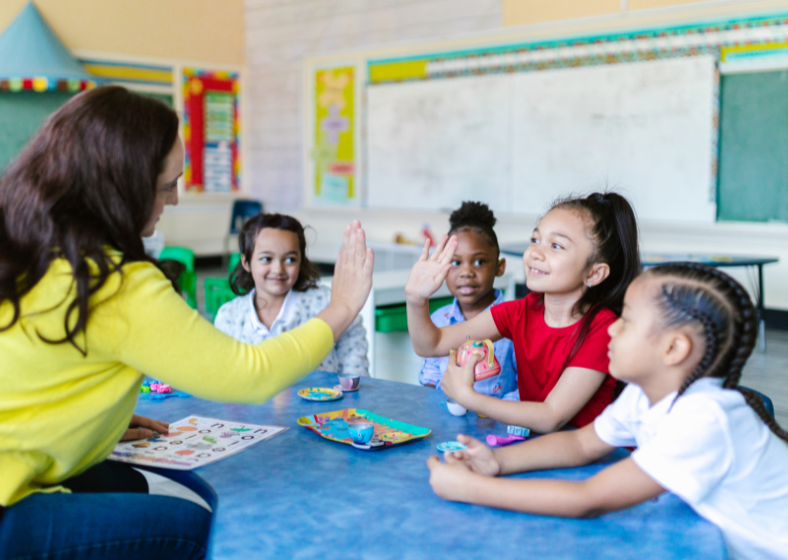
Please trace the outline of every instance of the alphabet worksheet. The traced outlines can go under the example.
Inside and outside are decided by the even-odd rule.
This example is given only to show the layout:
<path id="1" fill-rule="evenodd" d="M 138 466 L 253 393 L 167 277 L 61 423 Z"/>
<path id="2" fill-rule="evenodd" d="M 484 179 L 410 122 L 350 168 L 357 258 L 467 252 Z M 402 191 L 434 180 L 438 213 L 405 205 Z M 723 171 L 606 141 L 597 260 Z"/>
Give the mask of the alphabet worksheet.
<path id="1" fill-rule="evenodd" d="M 144 440 L 122 442 L 117 445 L 108 459 L 126 463 L 180 470 L 189 470 L 206 465 L 243 450 L 261 441 L 271 438 L 287 429 L 284 427 L 247 424 L 192 415 L 179 421 L 170 423 L 170 432 L 165 435 L 160 435 Z"/>

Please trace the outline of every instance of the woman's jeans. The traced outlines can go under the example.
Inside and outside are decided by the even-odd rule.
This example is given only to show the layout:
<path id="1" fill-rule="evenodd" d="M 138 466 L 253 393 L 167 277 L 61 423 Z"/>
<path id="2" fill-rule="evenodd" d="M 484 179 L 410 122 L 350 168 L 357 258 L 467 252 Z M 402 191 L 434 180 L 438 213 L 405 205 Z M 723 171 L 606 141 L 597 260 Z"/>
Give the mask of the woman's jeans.
<path id="1" fill-rule="evenodd" d="M 147 484 L 141 474 L 124 465 L 104 462 L 63 483 L 74 493 L 33 494 L 7 508 L 0 507 L 0 560 L 30 559 L 53 560 L 143 559 L 148 560 L 202 559 L 206 555 L 212 514 L 199 505 L 184 499 L 147 494 Z"/>

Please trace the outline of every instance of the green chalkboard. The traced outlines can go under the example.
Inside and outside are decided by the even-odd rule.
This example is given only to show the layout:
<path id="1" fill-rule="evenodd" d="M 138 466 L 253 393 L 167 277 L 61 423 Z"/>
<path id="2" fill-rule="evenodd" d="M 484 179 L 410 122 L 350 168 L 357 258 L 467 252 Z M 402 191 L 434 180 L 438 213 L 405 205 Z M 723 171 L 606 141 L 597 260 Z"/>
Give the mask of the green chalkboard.
<path id="1" fill-rule="evenodd" d="M 72 94 L 61 92 L 25 92 L 0 92 L 0 172 L 5 169 L 44 121 L 46 117 L 56 110 L 70 98 Z"/>
<path id="2" fill-rule="evenodd" d="M 718 219 L 722 221 L 788 221 L 788 71 L 725 75 L 721 79 L 720 141 L 718 208 Z"/>
<path id="3" fill-rule="evenodd" d="M 73 94 L 61 92 L 0 92 L 0 174 L 4 170 L 33 135 L 47 117 L 67 101 Z M 171 95 L 145 92 L 141 94 L 160 100 L 172 109 L 174 100 Z"/>

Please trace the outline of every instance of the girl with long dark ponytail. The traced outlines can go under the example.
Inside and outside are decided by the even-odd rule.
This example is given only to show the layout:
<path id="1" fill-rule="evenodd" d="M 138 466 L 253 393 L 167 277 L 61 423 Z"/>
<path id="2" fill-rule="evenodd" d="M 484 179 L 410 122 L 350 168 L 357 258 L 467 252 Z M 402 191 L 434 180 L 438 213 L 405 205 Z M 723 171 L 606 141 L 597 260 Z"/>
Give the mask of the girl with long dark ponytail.
<path id="1" fill-rule="evenodd" d="M 411 273 L 406 289 L 409 331 L 415 352 L 423 357 L 444 356 L 470 338 L 478 340 L 508 338 L 514 343 L 520 402 L 503 402 L 474 391 L 472 377 L 463 377 L 451 359 L 442 380 L 443 391 L 463 406 L 501 422 L 527 427 L 541 433 L 552 432 L 566 425 L 581 427 L 590 423 L 613 401 L 617 383 L 608 373 L 607 329 L 621 311 L 623 298 L 628 285 L 640 271 L 637 224 L 633 209 L 625 198 L 615 193 L 594 193 L 585 197 L 571 197 L 558 200 L 539 222 L 523 258 L 527 286 L 531 292 L 523 300 L 503 302 L 465 322 L 438 328 L 430 321 L 427 300 L 440 286 L 456 256 L 457 240 L 444 238 L 431 257 L 427 259 L 427 249 Z"/>
<path id="2" fill-rule="evenodd" d="M 741 373 L 758 337 L 755 307 L 741 285 L 723 272 L 703 264 L 677 263 L 653 268 L 632 283 L 626 294 L 622 317 L 610 327 L 610 373 L 629 384 L 619 398 L 592 424 L 576 431 L 551 434 L 517 446 L 493 450 L 469 436 L 457 437 L 468 449 L 448 456 L 443 464 L 435 456 L 429 460 L 433 490 L 446 499 L 471 502 L 537 514 L 576 517 L 594 516 L 639 504 L 669 491 L 679 496 L 699 514 L 720 528 L 728 549 L 728 557 L 735 559 L 787 559 L 788 549 L 788 435 L 767 412 L 759 395 L 738 386 Z M 548 480 L 491 480 L 487 477 L 539 469 L 572 467 L 597 460 L 617 447 L 636 447 L 631 455 L 583 482 Z"/>

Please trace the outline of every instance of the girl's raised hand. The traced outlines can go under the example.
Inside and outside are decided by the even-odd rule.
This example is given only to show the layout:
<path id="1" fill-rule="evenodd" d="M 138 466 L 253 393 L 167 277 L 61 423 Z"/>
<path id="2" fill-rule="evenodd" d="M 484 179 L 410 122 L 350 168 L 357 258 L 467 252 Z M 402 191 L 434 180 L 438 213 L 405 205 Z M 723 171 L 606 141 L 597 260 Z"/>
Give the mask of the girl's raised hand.
<path id="1" fill-rule="evenodd" d="M 446 462 L 461 461 L 467 466 L 469 470 L 480 475 L 493 477 L 500 474 L 501 468 L 500 464 L 492 449 L 480 441 L 469 436 L 461 434 L 457 436 L 457 441 L 467 446 L 466 449 L 451 453 L 446 453 Z"/>
<path id="2" fill-rule="evenodd" d="M 441 287 L 448 274 L 458 243 L 456 236 L 449 237 L 445 234 L 437 245 L 433 254 L 429 257 L 429 240 L 425 241 L 423 251 L 419 260 L 412 269 L 405 288 L 407 303 L 422 304 Z"/>

